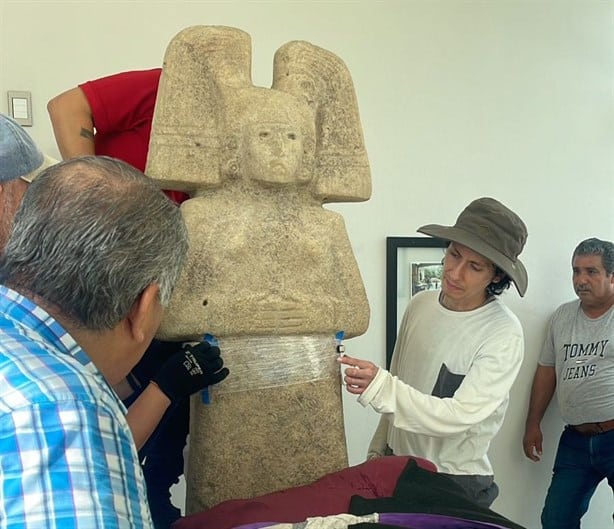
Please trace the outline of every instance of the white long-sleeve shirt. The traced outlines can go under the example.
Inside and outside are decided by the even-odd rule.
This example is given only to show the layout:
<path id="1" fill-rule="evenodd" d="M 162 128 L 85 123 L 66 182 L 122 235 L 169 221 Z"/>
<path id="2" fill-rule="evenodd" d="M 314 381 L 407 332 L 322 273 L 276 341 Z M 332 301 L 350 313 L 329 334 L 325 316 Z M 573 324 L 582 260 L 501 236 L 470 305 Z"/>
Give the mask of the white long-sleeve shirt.
<path id="1" fill-rule="evenodd" d="M 439 292 L 425 291 L 413 297 L 403 317 L 394 351 L 390 372 L 380 369 L 374 379 L 358 400 L 363 406 L 370 405 L 383 416 L 369 451 L 381 452 L 386 442 L 396 455 L 413 455 L 431 460 L 441 472 L 463 475 L 492 475 L 493 471 L 487 453 L 491 441 L 501 427 L 508 402 L 509 392 L 521 366 L 524 350 L 524 338 L 519 320 L 498 298 L 472 311 L 460 312 L 448 310 L 438 302 Z"/>

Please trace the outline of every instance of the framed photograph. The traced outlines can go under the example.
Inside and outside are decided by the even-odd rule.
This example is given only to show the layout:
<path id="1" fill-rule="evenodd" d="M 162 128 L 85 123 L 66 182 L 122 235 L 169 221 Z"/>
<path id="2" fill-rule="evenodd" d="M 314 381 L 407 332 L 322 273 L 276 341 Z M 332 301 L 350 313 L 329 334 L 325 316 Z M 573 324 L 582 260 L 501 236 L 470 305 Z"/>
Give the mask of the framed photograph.
<path id="1" fill-rule="evenodd" d="M 389 367 L 396 339 L 398 329 L 405 310 L 412 296 L 423 290 L 440 290 L 443 268 L 442 261 L 445 253 L 446 241 L 430 237 L 387 237 L 386 270 L 386 366 Z"/>

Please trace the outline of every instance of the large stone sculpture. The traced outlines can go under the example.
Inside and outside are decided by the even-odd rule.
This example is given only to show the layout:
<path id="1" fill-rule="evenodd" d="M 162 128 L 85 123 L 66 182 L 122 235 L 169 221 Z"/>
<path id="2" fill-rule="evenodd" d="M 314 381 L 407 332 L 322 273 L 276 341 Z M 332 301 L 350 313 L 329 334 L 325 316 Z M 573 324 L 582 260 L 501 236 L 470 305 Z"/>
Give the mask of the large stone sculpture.
<path id="1" fill-rule="evenodd" d="M 305 42 L 289 42 L 275 53 L 273 88 L 255 87 L 251 81 L 251 47 L 249 35 L 235 28 L 199 26 L 185 29 L 172 40 L 166 52 L 153 123 L 147 173 L 165 187 L 187 191 L 192 197 L 181 206 L 190 234 L 190 256 L 159 333 L 160 338 L 175 340 L 201 339 L 206 332 L 218 338 L 230 376 L 210 391 L 210 404 L 192 398 L 187 484 L 187 512 L 197 512 L 226 499 L 249 497 L 313 481 L 323 475 L 347 466 L 339 368 L 335 360 L 335 333 L 342 330 L 348 338 L 365 332 L 369 317 L 368 302 L 341 215 L 324 208 L 323 203 L 367 200 L 370 195 L 370 175 L 352 82 L 346 66 L 335 55 Z"/>

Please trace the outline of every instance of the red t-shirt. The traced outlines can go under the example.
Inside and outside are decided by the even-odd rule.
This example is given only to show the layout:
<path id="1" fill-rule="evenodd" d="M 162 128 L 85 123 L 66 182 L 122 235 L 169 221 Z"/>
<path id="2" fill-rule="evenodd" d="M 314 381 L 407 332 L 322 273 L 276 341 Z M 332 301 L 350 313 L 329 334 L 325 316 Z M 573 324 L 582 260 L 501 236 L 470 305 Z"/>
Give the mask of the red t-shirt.
<path id="1" fill-rule="evenodd" d="M 94 138 L 96 154 L 110 156 L 125 161 L 141 171 L 145 170 L 153 117 L 159 81 L 162 70 L 157 68 L 149 70 L 123 72 L 94 80 L 79 85 L 89 102 L 96 131 Z M 167 196 L 179 204 L 190 196 L 182 192 L 171 190 L 165 190 Z"/>

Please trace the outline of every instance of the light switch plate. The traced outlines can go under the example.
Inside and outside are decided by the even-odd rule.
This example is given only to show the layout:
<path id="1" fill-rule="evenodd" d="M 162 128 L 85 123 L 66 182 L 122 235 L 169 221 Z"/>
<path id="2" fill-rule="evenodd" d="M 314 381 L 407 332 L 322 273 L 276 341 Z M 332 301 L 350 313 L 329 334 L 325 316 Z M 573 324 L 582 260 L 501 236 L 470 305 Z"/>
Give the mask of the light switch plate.
<path id="1" fill-rule="evenodd" d="M 18 123 L 23 126 L 32 126 L 32 115 L 31 92 L 25 91 L 8 91 L 8 103 L 9 115 Z"/>

